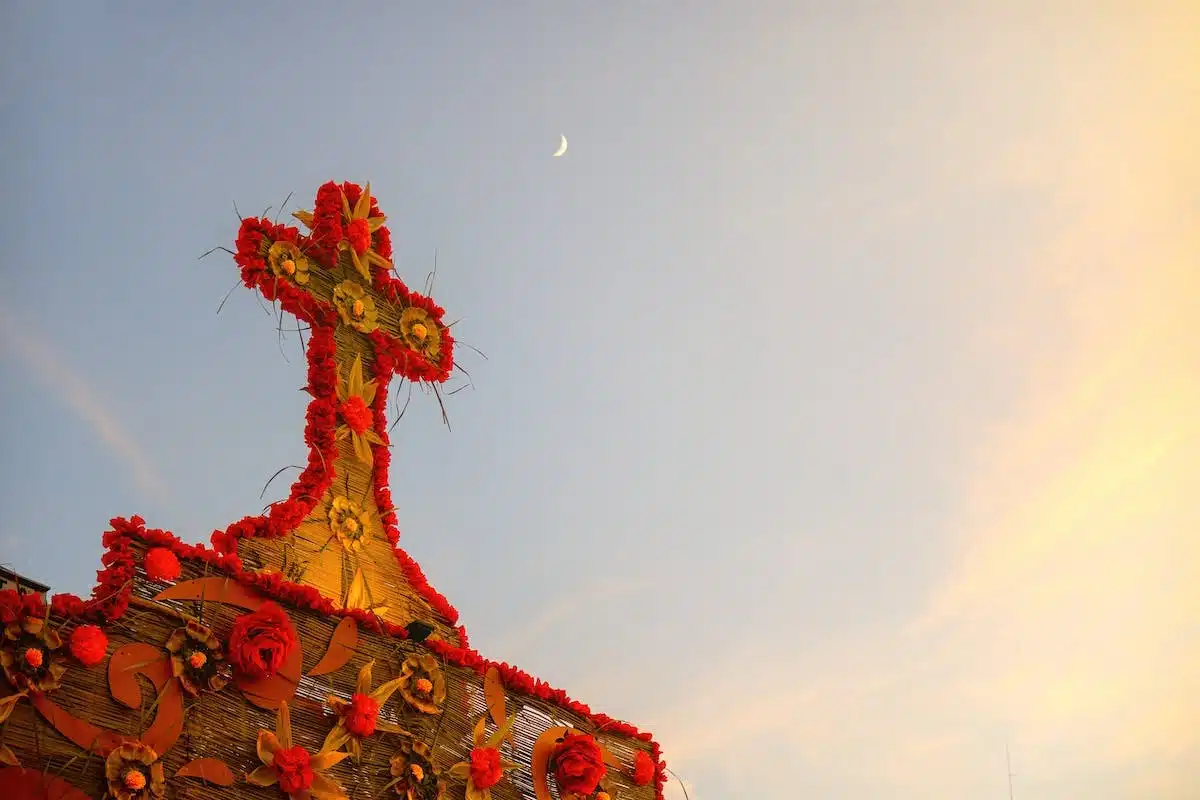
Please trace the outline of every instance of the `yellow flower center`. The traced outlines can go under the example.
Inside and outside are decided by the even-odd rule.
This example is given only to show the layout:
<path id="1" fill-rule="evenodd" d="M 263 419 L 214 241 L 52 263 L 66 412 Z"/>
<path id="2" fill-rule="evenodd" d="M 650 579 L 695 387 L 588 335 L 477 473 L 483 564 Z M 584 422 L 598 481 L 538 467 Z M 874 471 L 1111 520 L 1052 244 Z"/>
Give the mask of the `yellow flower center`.
<path id="1" fill-rule="evenodd" d="M 281 267 L 284 273 L 290 276 L 295 273 L 296 267 L 294 260 L 290 259 L 286 259 L 281 263 Z"/>
<path id="2" fill-rule="evenodd" d="M 424 777 L 424 772 L 421 766 L 417 764 L 412 764 L 410 767 L 410 771 L 415 781 L 419 783 L 423 781 Z"/>
<path id="3" fill-rule="evenodd" d="M 130 769 L 125 774 L 123 778 L 123 782 L 128 789 L 136 791 L 144 788 L 146 784 L 146 777 L 140 770 Z"/>
<path id="4" fill-rule="evenodd" d="M 188 662 L 193 668 L 198 669 L 204 666 L 207 661 L 207 657 L 205 653 L 199 651 L 195 651 L 189 657 Z"/>
<path id="5" fill-rule="evenodd" d="M 419 678 L 415 683 L 415 688 L 420 692 L 424 694 L 429 694 L 433 688 L 432 682 L 426 678 Z"/>
<path id="6" fill-rule="evenodd" d="M 357 531 L 359 527 L 358 521 L 351 517 L 344 520 L 343 525 L 348 532 L 353 533 Z"/>
<path id="7" fill-rule="evenodd" d="M 36 668 L 41 667 L 44 662 L 44 654 L 39 648 L 29 647 L 24 654 L 24 659 L 29 666 Z"/>
<path id="8" fill-rule="evenodd" d="M 419 323 L 414 323 L 411 329 L 412 335 L 419 340 L 424 340 L 428 333 L 427 327 L 423 324 L 418 322 Z"/>
<path id="9" fill-rule="evenodd" d="M 365 311 L 365 306 L 362 300 L 355 300 L 352 306 L 352 314 L 356 317 L 360 317 L 364 315 Z"/>

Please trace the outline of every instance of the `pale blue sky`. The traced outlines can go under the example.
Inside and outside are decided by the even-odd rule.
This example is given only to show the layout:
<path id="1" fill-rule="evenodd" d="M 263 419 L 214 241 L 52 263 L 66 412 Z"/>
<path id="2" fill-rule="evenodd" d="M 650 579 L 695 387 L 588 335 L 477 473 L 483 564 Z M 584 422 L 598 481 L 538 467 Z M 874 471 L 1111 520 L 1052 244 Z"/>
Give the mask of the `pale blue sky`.
<path id="1" fill-rule="evenodd" d="M 417 396 L 396 431 L 392 478 L 404 545 L 460 611 L 479 651 L 523 666 L 598 708 L 652 730 L 698 800 L 732 797 L 909 798 L 1007 797 L 1004 744 L 1012 742 L 1019 798 L 1200 797 L 1185 761 L 1200 758 L 1192 711 L 1200 657 L 1193 616 L 1163 618 L 1196 583 L 1178 523 L 1200 519 L 1188 487 L 1122 516 L 1110 490 L 1075 502 L 1095 471 L 1131 461 L 1120 444 L 1162 436 L 1175 460 L 1146 467 L 1171 477 L 1196 460 L 1200 434 L 1189 420 L 1108 440 L 1131 407 L 1168 420 L 1152 387 L 1196 388 L 1178 361 L 1152 359 L 1160 319 L 1181 320 L 1163 339 L 1195 355 L 1196 316 L 1175 307 L 1196 288 L 1198 87 L 1191 69 L 1200 19 L 1185 3 L 1024 3 L 710 2 L 697 3 L 392 3 L 5 3 L 0 44 L 4 268 L 0 558 L 63 591 L 89 589 L 107 519 L 137 513 L 191 541 L 261 508 L 258 492 L 272 472 L 303 459 L 303 364 L 294 335 L 279 345 L 272 321 L 244 288 L 214 313 L 238 272 L 216 245 L 232 246 L 238 219 L 292 196 L 295 210 L 327 179 L 370 181 L 392 229 L 399 275 L 418 288 L 440 251 L 434 296 L 459 319 L 460 357 L 476 384 L 448 401 L 454 432 L 441 427 L 434 398 Z M 1132 613 L 1145 663 L 1112 658 L 1131 641 L 1096 597 Z M 1116 586 L 1108 568 L 1149 551 L 1158 570 Z M 1106 524 L 1121 548 L 1101 565 L 1076 558 Z M 1151 674 L 1168 645 L 1180 674 Z M 1151 609 L 1132 601 L 1151 586 L 1164 594 Z M 572 143 L 565 159 L 550 158 L 561 131 Z M 1104 361 L 1126 343 L 1129 359 Z"/>

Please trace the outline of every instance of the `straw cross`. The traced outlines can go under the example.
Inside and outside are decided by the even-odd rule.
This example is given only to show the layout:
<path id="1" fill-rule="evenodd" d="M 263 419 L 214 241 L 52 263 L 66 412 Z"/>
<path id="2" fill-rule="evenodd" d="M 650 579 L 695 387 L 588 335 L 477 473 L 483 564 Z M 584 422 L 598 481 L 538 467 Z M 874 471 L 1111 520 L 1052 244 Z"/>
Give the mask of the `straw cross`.
<path id="1" fill-rule="evenodd" d="M 280 303 L 285 311 L 310 324 L 311 336 L 307 348 L 310 382 L 307 388 L 319 401 L 323 394 L 335 413 L 336 457 L 328 464 L 316 446 L 297 487 L 321 477 L 332 481 L 310 511 L 285 534 L 283 548 L 256 541 L 242 544 L 263 565 L 281 569 L 289 579 L 311 585 L 350 608 L 364 608 L 403 624 L 427 610 L 413 607 L 386 533 L 393 509 L 378 507 L 374 490 L 377 482 L 388 487 L 387 466 L 377 457 L 387 446 L 387 433 L 381 410 L 392 373 L 417 381 L 439 382 L 447 379 L 452 363 L 452 338 L 442 320 L 442 311 L 431 300 L 409 290 L 386 273 L 393 268 L 387 256 L 390 245 L 384 217 L 374 206 L 368 186 L 326 184 L 319 190 L 315 211 L 294 214 L 310 231 L 309 235 L 260 220 L 245 220 L 238 248 L 244 281 Z M 331 354 L 336 376 L 326 368 Z M 315 426 L 310 409 L 310 434 Z"/>

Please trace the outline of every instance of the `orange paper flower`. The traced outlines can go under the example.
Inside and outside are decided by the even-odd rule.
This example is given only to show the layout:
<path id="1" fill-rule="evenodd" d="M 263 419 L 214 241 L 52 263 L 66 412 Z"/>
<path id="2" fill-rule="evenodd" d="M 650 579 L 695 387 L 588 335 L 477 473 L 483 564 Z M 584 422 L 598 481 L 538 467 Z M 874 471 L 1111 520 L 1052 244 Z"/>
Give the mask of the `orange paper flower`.
<path id="1" fill-rule="evenodd" d="M 393 777 L 392 786 L 396 795 L 406 800 L 441 800 L 445 793 L 445 784 L 432 761 L 430 748 L 425 743 L 403 740 L 400 749 L 390 760 L 390 772 Z"/>
<path id="2" fill-rule="evenodd" d="M 3 645 L 0 649 L 0 665 L 8 682 L 19 691 L 28 690 L 48 692 L 58 688 L 66 667 L 57 652 L 62 646 L 63 642 L 57 631 L 49 627 L 44 619 L 28 616 L 22 621 L 8 624 L 4 631 Z"/>
<path id="3" fill-rule="evenodd" d="M 262 764 L 246 776 L 247 783 L 264 787 L 278 784 L 281 790 L 293 800 L 347 800 L 344 790 L 323 772 L 344 759 L 348 754 L 323 750 L 313 755 L 302 747 L 293 744 L 288 705 L 284 701 L 280 706 L 274 732 L 260 729 L 257 741 L 257 753 Z"/>
<path id="4" fill-rule="evenodd" d="M 446 685 L 445 678 L 435 657 L 429 654 L 408 656 L 402 664 L 399 689 L 402 696 L 412 707 L 426 714 L 436 714 L 441 712 L 446 695 Z"/>
<path id="5" fill-rule="evenodd" d="M 140 742 L 128 741 L 115 748 L 108 756 L 105 763 L 105 773 L 108 789 L 108 795 L 116 800 L 158 800 L 165 797 L 165 779 L 163 767 L 155 750 Z"/>
<path id="6" fill-rule="evenodd" d="M 218 692 L 227 685 L 229 678 L 222 648 L 219 640 L 208 627 L 190 619 L 185 627 L 176 629 L 169 637 L 165 646 L 170 654 L 172 673 L 179 680 L 181 688 L 191 697 L 198 697 L 201 691 Z"/>

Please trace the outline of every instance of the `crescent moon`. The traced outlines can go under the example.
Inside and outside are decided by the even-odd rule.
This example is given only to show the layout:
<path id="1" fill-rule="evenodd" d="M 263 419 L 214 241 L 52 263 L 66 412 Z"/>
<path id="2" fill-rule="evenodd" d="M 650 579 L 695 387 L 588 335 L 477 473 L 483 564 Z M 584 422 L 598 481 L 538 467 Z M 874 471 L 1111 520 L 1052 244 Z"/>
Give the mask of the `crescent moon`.
<path id="1" fill-rule="evenodd" d="M 561 140 L 560 145 L 558 149 L 553 155 L 555 157 L 559 157 L 565 154 L 567 150 L 568 146 L 568 142 L 566 136 L 560 134 Z"/>

